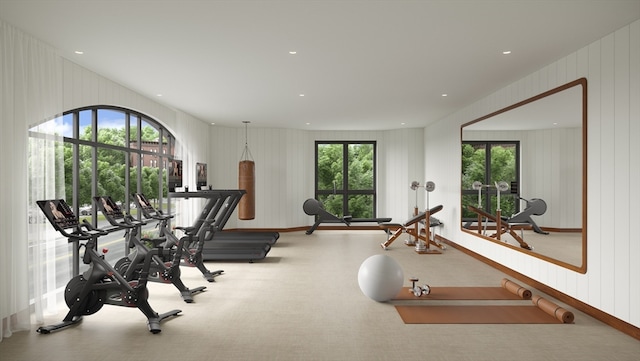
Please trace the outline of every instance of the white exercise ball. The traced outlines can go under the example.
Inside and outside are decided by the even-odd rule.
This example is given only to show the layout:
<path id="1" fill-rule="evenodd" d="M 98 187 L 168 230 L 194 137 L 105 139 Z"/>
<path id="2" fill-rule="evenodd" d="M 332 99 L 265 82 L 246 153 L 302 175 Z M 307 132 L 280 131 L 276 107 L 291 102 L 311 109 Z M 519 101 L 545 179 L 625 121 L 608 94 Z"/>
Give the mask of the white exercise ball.
<path id="1" fill-rule="evenodd" d="M 384 302 L 389 300 L 396 296 L 402 289 L 404 277 L 403 271 L 399 263 L 392 258 L 386 255 L 375 255 L 366 259 L 361 265 L 358 274 L 358 282 L 361 290 L 365 295 L 374 300 L 380 302 Z"/>

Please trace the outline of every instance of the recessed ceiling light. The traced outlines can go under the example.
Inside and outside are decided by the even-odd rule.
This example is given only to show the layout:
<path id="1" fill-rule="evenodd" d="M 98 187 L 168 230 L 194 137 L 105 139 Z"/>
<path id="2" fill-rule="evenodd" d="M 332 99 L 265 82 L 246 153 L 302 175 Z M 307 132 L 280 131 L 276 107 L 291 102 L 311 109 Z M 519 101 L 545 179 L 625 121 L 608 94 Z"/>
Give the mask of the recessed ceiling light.
<path id="1" fill-rule="evenodd" d="M 442 97 L 446 97 L 449 95 L 446 93 L 441 94 Z"/>
<path id="2" fill-rule="evenodd" d="M 300 97 L 304 97 L 306 95 L 304 94 L 299 94 Z"/>
<path id="3" fill-rule="evenodd" d="M 404 122 L 399 123 L 402 125 L 403 125 L 407 124 Z"/>
<path id="4" fill-rule="evenodd" d="M 217 123 L 213 123 L 212 121 L 211 125 L 215 125 Z"/>
<path id="5" fill-rule="evenodd" d="M 74 53 L 79 55 L 83 55 L 85 53 L 82 51 L 75 51 Z"/>
<path id="6" fill-rule="evenodd" d="M 297 54 L 297 51 L 289 51 L 290 56 L 291 55 L 293 55 Z"/>
<path id="7" fill-rule="evenodd" d="M 505 55 L 511 54 L 511 51 L 509 50 L 505 50 L 507 51 L 503 51 L 502 54 Z"/>
<path id="8" fill-rule="evenodd" d="M 311 125 L 311 123 L 309 122 L 307 122 L 306 125 Z"/>
<path id="9" fill-rule="evenodd" d="M 159 93 L 160 94 L 155 95 L 158 97 L 162 97 L 163 95 Z"/>

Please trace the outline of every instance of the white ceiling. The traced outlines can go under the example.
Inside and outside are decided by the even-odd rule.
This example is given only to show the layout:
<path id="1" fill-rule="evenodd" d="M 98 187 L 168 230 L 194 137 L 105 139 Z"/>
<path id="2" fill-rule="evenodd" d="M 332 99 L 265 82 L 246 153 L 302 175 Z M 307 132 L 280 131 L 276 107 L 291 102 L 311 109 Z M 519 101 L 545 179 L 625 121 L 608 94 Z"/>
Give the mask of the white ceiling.
<path id="1" fill-rule="evenodd" d="M 0 0 L 0 19 L 58 48 L 64 57 L 159 102 L 188 113 L 208 123 L 240 127 L 245 120 L 257 127 L 339 130 L 388 129 L 423 127 L 551 63 L 640 18 L 640 0 L 573 0 L 325 1 L 89 0 Z M 510 55 L 502 55 L 503 50 L 513 51 Z"/>

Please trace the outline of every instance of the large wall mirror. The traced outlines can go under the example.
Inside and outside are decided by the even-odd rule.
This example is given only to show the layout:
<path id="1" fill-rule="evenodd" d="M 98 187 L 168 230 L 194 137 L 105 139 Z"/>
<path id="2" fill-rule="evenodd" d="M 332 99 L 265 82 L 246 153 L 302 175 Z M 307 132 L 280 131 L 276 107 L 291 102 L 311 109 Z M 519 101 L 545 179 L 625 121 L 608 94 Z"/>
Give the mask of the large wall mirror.
<path id="1" fill-rule="evenodd" d="M 479 240 L 495 242 L 581 273 L 586 273 L 586 205 L 586 125 L 587 79 L 581 78 L 464 124 L 461 128 L 462 150 L 462 230 L 477 236 Z"/>

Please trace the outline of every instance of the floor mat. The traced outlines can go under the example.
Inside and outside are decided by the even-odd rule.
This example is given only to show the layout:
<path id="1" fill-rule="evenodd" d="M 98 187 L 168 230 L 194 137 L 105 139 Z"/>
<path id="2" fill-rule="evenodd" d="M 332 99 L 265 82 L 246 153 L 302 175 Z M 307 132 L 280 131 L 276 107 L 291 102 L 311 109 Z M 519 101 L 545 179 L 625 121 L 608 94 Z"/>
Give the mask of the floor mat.
<path id="1" fill-rule="evenodd" d="M 445 306 L 439 305 L 432 306 L 394 306 L 405 324 L 559 324 L 563 322 L 547 313 L 535 305 L 510 306 L 498 305 Z"/>
<path id="2" fill-rule="evenodd" d="M 522 300 L 522 298 L 502 287 L 431 287 L 430 294 L 417 297 L 410 291 L 410 287 L 403 287 L 399 294 L 392 299 L 395 300 Z"/>

